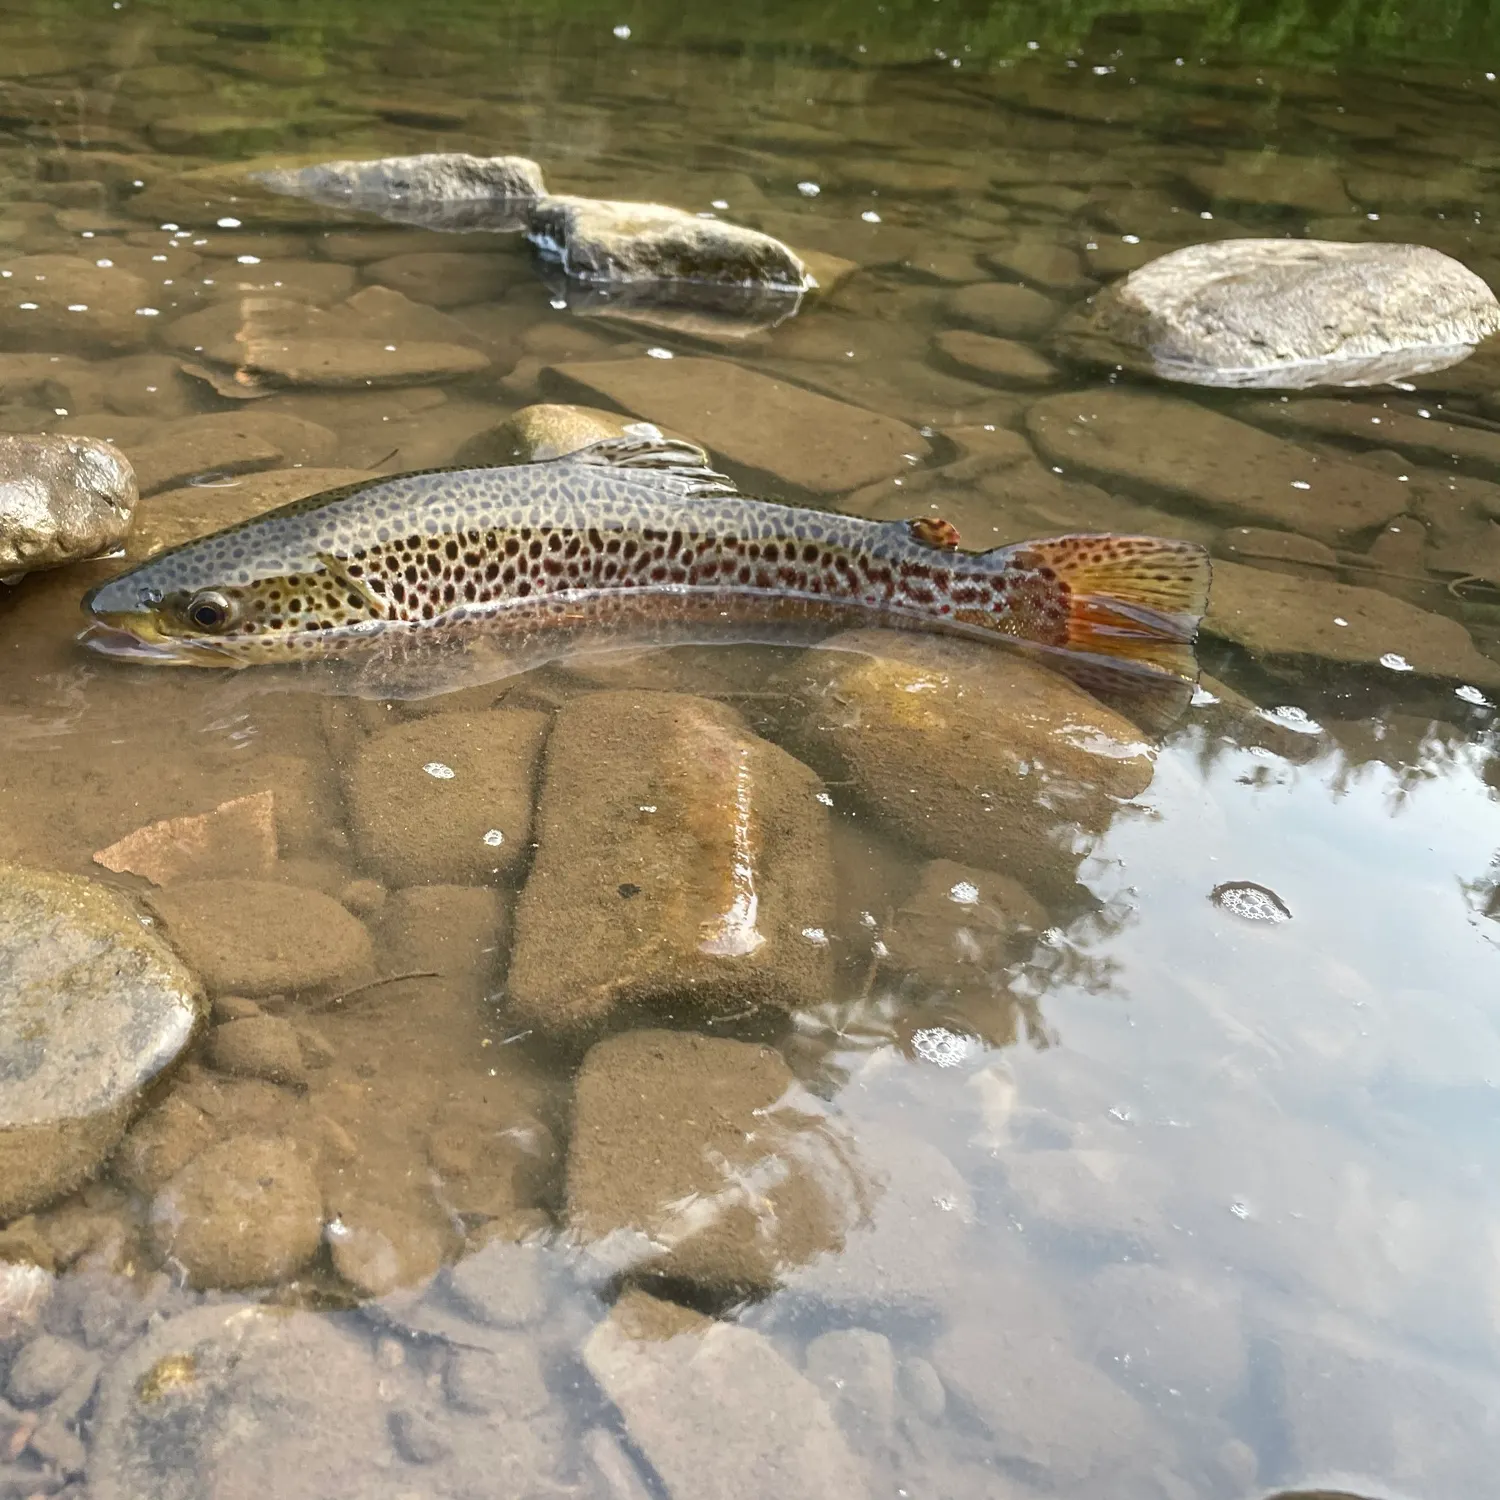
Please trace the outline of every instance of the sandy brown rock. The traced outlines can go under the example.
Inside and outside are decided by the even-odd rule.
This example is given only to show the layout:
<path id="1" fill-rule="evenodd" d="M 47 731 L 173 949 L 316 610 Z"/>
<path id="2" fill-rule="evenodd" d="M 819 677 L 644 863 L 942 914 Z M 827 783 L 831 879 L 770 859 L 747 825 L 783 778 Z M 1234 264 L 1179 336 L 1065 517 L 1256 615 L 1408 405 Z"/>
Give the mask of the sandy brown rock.
<path id="1" fill-rule="evenodd" d="M 207 1038 L 206 1054 L 211 1066 L 231 1075 L 263 1079 L 274 1084 L 301 1085 L 306 1083 L 307 1071 L 297 1031 L 290 1021 L 280 1017 L 261 1015 L 227 1021 L 212 1028 Z"/>
<path id="2" fill-rule="evenodd" d="M 856 1500 L 873 1492 L 816 1386 L 782 1358 L 767 1338 L 746 1328 L 714 1321 L 638 1292 L 629 1292 L 594 1331 L 582 1351 L 590 1372 L 622 1415 L 631 1438 L 663 1480 L 673 1500 L 760 1500 L 772 1494 L 783 1500 Z"/>
<path id="3" fill-rule="evenodd" d="M 1024 340 L 1034 339 L 1047 331 L 1062 313 L 1062 306 L 1041 292 L 1013 283 L 987 281 L 957 289 L 943 301 L 943 312 L 948 321 L 991 337 Z"/>
<path id="4" fill-rule="evenodd" d="M 1004 276 L 1012 277 L 1047 292 L 1065 296 L 1076 295 L 1093 289 L 1095 283 L 1087 276 L 1077 251 L 1041 235 L 1028 235 L 986 251 L 982 257 L 986 266 Z"/>
<path id="5" fill-rule="evenodd" d="M 685 1004 L 719 1015 L 763 1007 L 785 1011 L 822 1000 L 828 983 L 829 853 L 826 813 L 817 799 L 822 784 L 805 765 L 748 731 L 736 713 L 720 704 L 681 694 L 619 692 L 595 693 L 566 703 L 557 716 L 548 750 L 537 818 L 538 854 L 520 901 L 508 986 L 510 1013 L 521 1023 L 561 1033 L 588 1031 L 623 1007 Z"/>
<path id="6" fill-rule="evenodd" d="M 437 714 L 380 730 L 357 749 L 346 770 L 345 794 L 355 846 L 366 863 L 394 885 L 487 883 L 513 872 L 528 854 L 537 766 L 549 724 L 545 715 L 531 711 L 501 710 L 477 714 Z"/>
<path id="7" fill-rule="evenodd" d="M 928 443 L 915 429 L 895 420 L 768 377 L 726 360 L 687 358 L 659 360 L 649 358 L 570 363 L 556 366 L 547 375 L 554 385 L 609 401 L 653 423 L 682 433 L 729 461 L 817 494 L 835 494 L 903 471 L 930 451 Z"/>
<path id="8" fill-rule="evenodd" d="M 502 297 L 518 278 L 519 270 L 514 261 L 466 252 L 426 250 L 392 256 L 367 265 L 364 273 L 367 280 L 394 289 L 422 304 L 444 308 L 494 301 Z"/>
<path id="9" fill-rule="evenodd" d="M 281 466 L 284 456 L 280 449 L 253 434 L 177 428 L 144 445 L 132 445 L 130 451 L 143 498 L 184 485 L 199 477 L 228 478 Z"/>
<path id="10" fill-rule="evenodd" d="M 115 549 L 128 533 L 139 496 L 135 473 L 125 455 L 107 442 L 78 436 L 0 434 L 0 577 L 61 565 Z"/>
<path id="11" fill-rule="evenodd" d="M 588 1053 L 576 1081 L 567 1175 L 568 1222 L 584 1244 L 646 1237 L 628 1262 L 633 1273 L 665 1274 L 727 1295 L 775 1287 L 786 1269 L 838 1250 L 849 1216 L 848 1187 L 837 1180 L 838 1145 L 824 1111 L 798 1088 L 782 1056 L 768 1047 L 686 1033 L 643 1029 L 599 1043 Z"/>
<path id="12" fill-rule="evenodd" d="M 1500 665 L 1479 651 L 1460 622 L 1419 608 L 1382 591 L 1328 581 L 1316 582 L 1234 564 L 1218 563 L 1204 633 L 1232 642 L 1268 665 L 1305 673 L 1338 666 L 1399 673 L 1412 672 L 1441 681 L 1490 687 L 1500 686 Z"/>
<path id="13" fill-rule="evenodd" d="M 145 826 L 93 855 L 94 861 L 112 872 L 134 874 L 161 886 L 192 876 L 211 878 L 232 875 L 265 875 L 278 857 L 274 792 L 269 790 L 225 802 L 209 813 L 165 820 Z"/>
<path id="14" fill-rule="evenodd" d="M 1225 529 L 1215 540 L 1213 547 L 1215 554 L 1235 563 L 1268 568 L 1297 576 L 1329 580 L 1334 578 L 1338 563 L 1337 554 L 1327 545 L 1296 533 L 1253 527 L 1234 527 Z"/>
<path id="15" fill-rule="evenodd" d="M 1329 159 L 1288 155 L 1270 151 L 1235 150 L 1226 152 L 1219 163 L 1190 166 L 1184 174 L 1193 187 L 1211 202 L 1227 202 L 1295 209 L 1312 214 L 1337 214 L 1346 212 L 1351 206 L 1338 171 Z"/>
<path id="16" fill-rule="evenodd" d="M 963 329 L 941 331 L 934 336 L 933 349 L 939 358 L 965 375 L 985 383 L 1005 388 L 1026 389 L 1045 387 L 1056 383 L 1060 377 L 1057 367 L 1043 355 L 1023 343 Z"/>
<path id="17" fill-rule="evenodd" d="M 197 1106 L 174 1092 L 139 1119 L 125 1136 L 110 1163 L 113 1176 L 150 1197 L 197 1156 L 220 1139 L 221 1131 L 217 1124 Z"/>
<path id="18" fill-rule="evenodd" d="M 110 410 L 124 415 L 149 417 L 166 420 L 183 417 L 198 409 L 198 392 L 192 381 L 181 372 L 178 361 L 165 353 L 147 353 L 126 356 L 94 366 L 102 386 L 102 401 Z M 81 402 L 59 402 L 73 412 L 92 409 Z"/>
<path id="19" fill-rule="evenodd" d="M 337 1219 L 329 1234 L 331 1258 L 336 1272 L 364 1297 L 382 1297 L 400 1288 L 423 1284 L 436 1274 L 454 1247 L 451 1227 L 444 1224 L 436 1210 L 426 1218 L 375 1202 L 359 1201 L 352 1204 L 336 1203 Z"/>
<path id="20" fill-rule="evenodd" d="M 1027 428 L 1045 459 L 1071 473 L 1158 493 L 1174 504 L 1199 507 L 1224 522 L 1294 530 L 1329 544 L 1377 528 L 1409 506 L 1409 491 L 1397 480 L 1340 459 L 1315 453 L 1187 400 L 1111 389 L 1044 397 L 1027 411 Z"/>
<path id="21" fill-rule="evenodd" d="M 105 400 L 100 367 L 92 362 L 68 355 L 18 352 L 0 354 L 0 400 L 7 406 L 23 406 L 36 410 L 38 420 L 55 414 L 59 408 L 73 414 L 97 410 Z"/>
<path id="22" fill-rule="evenodd" d="M 1008 652 L 980 644 L 861 630 L 836 637 L 836 649 L 808 652 L 798 670 L 808 709 L 798 738 L 815 760 L 827 760 L 864 807 L 919 849 L 1012 876 L 1043 901 L 1068 892 L 1081 855 L 1078 841 L 1096 838 L 1108 827 L 1120 803 L 1142 793 L 1152 779 L 1152 762 L 1135 726 L 1060 676 Z"/>
<path id="23" fill-rule="evenodd" d="M 161 1188 L 150 1208 L 150 1232 L 159 1254 L 180 1264 L 195 1286 L 231 1288 L 269 1285 L 294 1275 L 316 1253 L 322 1238 L 323 1205 L 314 1175 L 302 1156 L 286 1140 L 240 1137 L 207 1148 Z"/>
<path id="24" fill-rule="evenodd" d="M 615 412 L 582 406 L 558 404 L 536 404 L 521 409 L 494 428 L 469 440 L 458 452 L 456 463 L 479 466 L 539 462 L 569 454 L 594 442 L 621 437 L 628 432 L 648 429 L 659 431 L 650 424 L 636 422 Z"/>
<path id="25" fill-rule="evenodd" d="M 197 980 L 159 938 L 144 927 L 139 912 L 118 893 L 88 880 L 0 865 L 0 1074 L 6 1081 L 0 1100 L 0 1218 L 8 1219 L 32 1210 L 82 1182 L 97 1169 L 120 1138 L 143 1090 L 177 1059 L 202 1017 L 204 1000 Z"/>
<path id="26" fill-rule="evenodd" d="M 66 255 L 42 254 L 0 259 L 0 268 L 11 273 L 0 284 L 0 343 L 25 349 L 48 348 L 59 351 L 79 350 L 100 353 L 124 353 L 140 349 L 147 343 L 155 318 L 137 311 L 155 305 L 147 282 L 120 267 L 100 268 L 92 260 Z"/>
<path id="27" fill-rule="evenodd" d="M 225 879 L 192 882 L 153 894 L 151 901 L 172 944 L 197 968 L 210 992 L 255 995 L 318 989 L 365 974 L 371 962 L 371 943 L 364 926 L 333 899 L 313 890 L 266 881 Z"/>

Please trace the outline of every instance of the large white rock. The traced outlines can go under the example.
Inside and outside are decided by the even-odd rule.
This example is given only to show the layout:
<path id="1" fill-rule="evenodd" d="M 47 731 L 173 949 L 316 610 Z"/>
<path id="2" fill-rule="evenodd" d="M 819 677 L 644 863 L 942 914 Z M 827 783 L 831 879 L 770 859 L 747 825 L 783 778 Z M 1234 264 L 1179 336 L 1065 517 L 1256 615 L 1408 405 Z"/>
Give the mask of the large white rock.
<path id="1" fill-rule="evenodd" d="M 1143 265 L 1065 319 L 1054 335 L 1054 348 L 1071 356 L 1116 364 L 1175 381 L 1217 387 L 1303 388 L 1318 385 L 1373 385 L 1449 367 L 1465 359 L 1482 340 L 1500 330 L 1500 304 L 1484 281 L 1457 261 L 1427 246 L 1282 239 L 1241 239 L 1187 246 Z"/>

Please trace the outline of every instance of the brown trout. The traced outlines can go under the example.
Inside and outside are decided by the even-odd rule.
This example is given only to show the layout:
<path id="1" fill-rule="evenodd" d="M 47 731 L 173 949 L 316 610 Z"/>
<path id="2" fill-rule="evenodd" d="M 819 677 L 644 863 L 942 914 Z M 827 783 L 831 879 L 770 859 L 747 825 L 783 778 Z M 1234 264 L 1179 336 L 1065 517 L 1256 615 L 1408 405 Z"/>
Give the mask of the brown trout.
<path id="1" fill-rule="evenodd" d="M 416 644 L 498 639 L 508 647 L 603 633 L 628 639 L 771 639 L 761 627 L 881 625 L 1017 644 L 1067 662 L 1086 686 L 1089 664 L 1180 685 L 1195 680 L 1192 644 L 1206 600 L 1210 566 L 1203 548 L 1181 541 L 1119 535 L 1074 535 L 974 552 L 959 550 L 956 531 L 941 521 L 883 522 L 745 497 L 688 444 L 633 438 L 607 441 L 551 461 L 507 467 L 439 470 L 382 478 L 305 499 L 157 555 L 94 589 L 83 603 L 93 622 L 80 638 L 96 651 L 137 661 L 223 667 L 380 655 L 399 660 Z"/>

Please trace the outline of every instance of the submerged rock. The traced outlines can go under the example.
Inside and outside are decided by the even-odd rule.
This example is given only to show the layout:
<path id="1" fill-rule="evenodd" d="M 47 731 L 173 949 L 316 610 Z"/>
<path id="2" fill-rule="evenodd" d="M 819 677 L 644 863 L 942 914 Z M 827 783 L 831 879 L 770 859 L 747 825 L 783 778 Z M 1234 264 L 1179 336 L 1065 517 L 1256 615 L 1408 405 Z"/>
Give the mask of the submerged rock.
<path id="1" fill-rule="evenodd" d="M 1500 687 L 1500 664 L 1479 651 L 1465 627 L 1456 620 L 1424 610 L 1384 592 L 1342 583 L 1293 577 L 1263 569 L 1221 562 L 1215 564 L 1214 583 L 1203 632 L 1241 647 L 1266 665 L 1306 673 L 1331 666 L 1360 667 L 1396 675 L 1412 673 L 1446 682 L 1489 688 Z"/>
<path id="2" fill-rule="evenodd" d="M 392 1461 L 377 1369 L 366 1348 L 326 1314 L 233 1301 L 198 1308 L 155 1325 L 112 1364 L 102 1385 L 92 1429 L 88 1493 L 100 1500 L 193 1500 L 204 1493 L 277 1495 L 278 1500 L 322 1500 L 335 1495 L 389 1496 Z"/>
<path id="3" fill-rule="evenodd" d="M 578 1033 L 599 1025 L 621 1008 L 688 1002 L 712 1014 L 724 1015 L 764 1007 L 784 1012 L 822 1000 L 828 980 L 831 870 L 827 820 L 815 774 L 784 751 L 752 734 L 731 708 L 678 693 L 600 692 L 568 702 L 558 713 L 546 757 L 534 867 L 520 899 L 508 987 L 510 1016 L 550 1033 Z"/>
<path id="4" fill-rule="evenodd" d="M 119 1140 L 142 1090 L 178 1057 L 202 1015 L 202 995 L 196 980 L 120 895 L 87 880 L 0 865 L 0 1171 L 0 1220 L 23 1214 L 79 1184 L 97 1168 Z"/>
<path id="5" fill-rule="evenodd" d="M 1152 761 L 1135 726 L 1062 677 L 998 646 L 859 630 L 836 637 L 832 649 L 810 652 L 803 658 L 808 710 L 799 735 L 804 744 L 834 760 L 854 795 L 874 814 L 922 851 L 1007 874 L 1044 899 L 1067 892 L 1087 843 L 1107 829 L 1121 801 L 1143 793 L 1153 777 Z"/>
<path id="6" fill-rule="evenodd" d="M 1373 385 L 1449 367 L 1467 357 L 1482 340 L 1500 330 L 1500 304 L 1484 281 L 1454 259 L 1423 246 L 1270 239 L 1239 239 L 1187 246 L 1144 265 L 1067 317 L 1051 339 L 1058 352 L 1192 384 L 1223 387 L 1302 388 L 1318 385 Z"/>
<path id="7" fill-rule="evenodd" d="M 661 437 L 661 430 L 650 423 L 632 421 L 618 413 L 585 406 L 561 404 L 535 404 L 519 410 L 492 429 L 469 440 L 455 457 L 455 464 L 479 466 L 540 462 L 570 454 L 595 442 L 628 436 Z"/>
<path id="8" fill-rule="evenodd" d="M 660 1477 L 673 1500 L 758 1500 L 773 1495 L 780 1500 L 861 1500 L 871 1493 L 866 1477 L 815 1384 L 790 1365 L 763 1335 L 633 1291 L 626 1294 L 590 1336 L 582 1352 L 589 1371 L 621 1413 L 630 1437 Z"/>
<path id="9" fill-rule="evenodd" d="M 72 255 L 40 254 L 4 260 L 6 274 L 0 287 L 0 342 L 12 347 L 122 354 L 137 351 L 146 345 L 156 313 L 149 282 L 116 264 L 97 265 L 94 260 Z"/>
<path id="10" fill-rule="evenodd" d="M 1379 527 L 1411 504 L 1409 488 L 1397 479 L 1344 459 L 1315 452 L 1182 398 L 1126 390 L 1092 390 L 1048 397 L 1034 403 L 1027 412 L 1027 428 L 1044 459 L 1070 475 L 1091 477 L 1130 490 L 1150 492 L 1193 506 L 1225 523 L 1287 529 L 1331 544 Z"/>
<path id="11" fill-rule="evenodd" d="M 728 461 L 816 494 L 835 494 L 904 472 L 931 452 L 928 442 L 913 426 L 769 377 L 728 360 L 704 358 L 574 361 L 552 367 L 549 376 L 571 393 L 581 391 L 617 405 L 665 429 L 681 432 Z"/>
<path id="12" fill-rule="evenodd" d="M 799 293 L 811 284 L 802 259 L 781 242 L 761 232 L 658 204 L 608 201 L 571 196 L 545 197 L 531 209 L 527 237 L 544 257 L 556 262 L 565 275 L 577 281 L 610 284 L 653 282 L 706 283 Z"/>
<path id="13" fill-rule="evenodd" d="M 434 153 L 372 160 L 338 160 L 297 168 L 273 168 L 250 173 L 251 180 L 275 192 L 331 206 L 375 214 L 382 219 L 439 231 L 489 230 L 510 231 L 522 229 L 532 205 L 546 194 L 541 169 L 535 162 L 518 156 L 479 157 L 464 153 Z"/>
<path id="14" fill-rule="evenodd" d="M 319 1250 L 323 1227 L 323 1203 L 314 1174 L 299 1152 L 285 1140 L 239 1137 L 208 1147 L 161 1188 L 150 1207 L 150 1233 L 160 1256 L 181 1266 L 194 1286 L 238 1288 L 273 1284 L 295 1274 Z"/>
<path id="15" fill-rule="evenodd" d="M 128 534 L 139 495 L 132 465 L 116 447 L 97 439 L 69 436 L 0 434 L 0 578 L 91 557 L 117 548 Z"/>
<path id="16" fill-rule="evenodd" d="M 840 1249 L 846 1225 L 858 1218 L 859 1185 L 821 1105 L 799 1089 L 781 1054 L 766 1046 L 681 1032 L 645 1030 L 614 1037 L 591 1048 L 576 1081 L 567 1176 L 568 1219 L 573 1235 L 608 1258 L 613 1236 L 632 1273 L 667 1275 L 730 1296 L 774 1288 L 788 1268 Z"/>

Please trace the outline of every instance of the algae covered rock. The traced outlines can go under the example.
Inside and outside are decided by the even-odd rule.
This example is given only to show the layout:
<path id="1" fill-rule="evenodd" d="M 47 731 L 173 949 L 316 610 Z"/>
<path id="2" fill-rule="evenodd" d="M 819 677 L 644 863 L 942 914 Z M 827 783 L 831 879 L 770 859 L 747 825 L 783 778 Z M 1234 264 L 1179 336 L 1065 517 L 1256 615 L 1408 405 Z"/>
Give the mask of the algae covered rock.
<path id="1" fill-rule="evenodd" d="M 1457 261 L 1427 246 L 1284 239 L 1241 239 L 1186 246 L 1141 266 L 1065 319 L 1052 338 L 1057 351 L 1186 383 L 1220 387 L 1303 388 L 1318 385 L 1374 385 L 1446 368 L 1466 358 L 1481 341 L 1500 330 L 1500 304 L 1484 281 Z"/>
<path id="2" fill-rule="evenodd" d="M 808 708 L 799 735 L 809 753 L 836 765 L 861 803 L 918 849 L 1011 876 L 1044 901 L 1069 889 L 1085 848 L 1107 828 L 1122 802 L 1141 794 L 1152 781 L 1153 762 L 1134 725 L 1059 675 L 1000 647 L 879 631 L 848 632 L 804 658 L 802 690 Z"/>
<path id="3" fill-rule="evenodd" d="M 94 438 L 54 435 L 6 435 L 0 435 L 0 578 L 103 554 L 119 546 L 128 534 L 138 498 L 136 475 L 124 454 L 110 444 Z"/>
<path id="4" fill-rule="evenodd" d="M 716 702 L 679 694 L 618 691 L 572 699 L 557 715 L 545 762 L 534 867 L 520 899 L 508 986 L 510 1014 L 517 1023 L 556 1033 L 579 1033 L 600 1025 L 620 1008 L 686 1003 L 719 1016 L 761 1007 L 787 1012 L 823 1000 L 829 977 L 827 929 L 832 916 L 829 832 L 817 775 L 786 752 L 752 734 L 735 712 Z"/>
<path id="5" fill-rule="evenodd" d="M 96 1170 L 121 1137 L 142 1090 L 178 1057 L 202 1015 L 202 996 L 197 980 L 121 895 L 84 879 L 0 865 L 0 1172 L 0 1220 L 23 1214 L 77 1185 Z"/>

